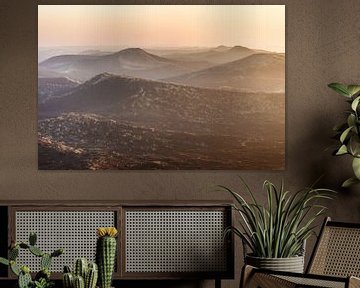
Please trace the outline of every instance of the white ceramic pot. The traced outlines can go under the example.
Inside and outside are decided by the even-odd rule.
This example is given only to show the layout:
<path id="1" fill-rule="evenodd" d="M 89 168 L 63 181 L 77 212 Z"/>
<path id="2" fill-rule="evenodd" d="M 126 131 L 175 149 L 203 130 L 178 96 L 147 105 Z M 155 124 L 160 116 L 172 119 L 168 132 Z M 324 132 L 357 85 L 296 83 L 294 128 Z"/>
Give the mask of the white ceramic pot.
<path id="1" fill-rule="evenodd" d="M 259 268 L 272 270 L 277 271 L 282 271 L 302 273 L 304 272 L 304 256 L 298 256 L 286 258 L 271 258 L 255 257 L 250 255 L 246 255 L 245 259 L 245 263 L 252 266 Z"/>

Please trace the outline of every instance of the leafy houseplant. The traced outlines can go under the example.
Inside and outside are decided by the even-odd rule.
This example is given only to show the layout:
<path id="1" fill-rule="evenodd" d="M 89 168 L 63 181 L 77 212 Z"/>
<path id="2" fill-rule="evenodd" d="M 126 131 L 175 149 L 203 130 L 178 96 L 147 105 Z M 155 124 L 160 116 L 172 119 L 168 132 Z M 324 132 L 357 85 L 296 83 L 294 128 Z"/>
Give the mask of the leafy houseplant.
<path id="1" fill-rule="evenodd" d="M 49 270 L 53 257 L 57 257 L 63 254 L 63 249 L 58 249 L 54 251 L 50 254 L 46 253 L 39 249 L 36 245 L 37 239 L 37 235 L 34 233 L 30 233 L 29 239 L 29 243 L 19 242 L 21 243 L 12 243 L 8 253 L 8 259 L 0 257 L 0 263 L 9 266 L 14 274 L 18 277 L 18 288 L 51 288 L 54 284 L 50 279 L 51 274 Z M 37 257 L 41 258 L 40 265 L 41 269 L 36 275 L 34 281 L 31 276 L 29 267 L 25 265 L 20 267 L 16 262 L 16 260 L 19 255 L 19 249 L 25 249 Z"/>
<path id="2" fill-rule="evenodd" d="M 346 187 L 356 184 L 360 183 L 360 109 L 359 105 L 360 97 L 360 85 L 346 85 L 338 83 L 332 83 L 327 86 L 339 94 L 347 98 L 347 102 L 350 104 L 351 108 L 347 113 L 348 114 L 346 122 L 336 126 L 334 129 L 336 132 L 340 142 L 339 146 L 334 153 L 336 155 L 345 155 L 347 154 L 353 156 L 352 165 L 353 171 L 355 177 L 348 178 L 341 186 Z"/>
<path id="3" fill-rule="evenodd" d="M 224 186 L 220 187 L 230 193 L 236 201 L 233 207 L 240 216 L 239 227 L 228 227 L 225 232 L 227 233 L 232 232 L 241 238 L 244 245 L 250 249 L 251 254 L 246 255 L 245 262 L 254 266 L 262 266 L 260 259 L 265 259 L 264 263 L 268 263 L 268 259 L 274 259 L 275 263 L 272 267 L 264 266 L 260 267 L 276 270 L 280 270 L 285 267 L 277 269 L 279 260 L 284 262 L 284 258 L 295 258 L 300 261 L 293 270 L 284 268 L 288 271 L 302 272 L 303 268 L 303 247 L 305 242 L 314 232 L 316 226 L 314 223 L 317 218 L 323 214 L 327 208 L 317 203 L 319 199 L 331 199 L 331 195 L 334 191 L 326 189 L 305 188 L 295 193 L 290 193 L 290 191 L 285 191 L 283 183 L 279 189 L 269 181 L 264 181 L 264 188 L 267 194 L 267 202 L 266 206 L 261 205 L 256 199 L 248 185 L 243 181 L 247 193 L 251 197 L 251 201 L 247 201 L 238 193 Z"/>

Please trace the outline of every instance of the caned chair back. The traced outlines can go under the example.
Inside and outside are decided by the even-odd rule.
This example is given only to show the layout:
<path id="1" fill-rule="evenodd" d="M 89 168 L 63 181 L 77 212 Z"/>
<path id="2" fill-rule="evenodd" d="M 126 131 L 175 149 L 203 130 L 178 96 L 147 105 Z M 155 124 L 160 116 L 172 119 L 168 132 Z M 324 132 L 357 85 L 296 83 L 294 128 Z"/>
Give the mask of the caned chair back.
<path id="1" fill-rule="evenodd" d="M 320 275 L 335 276 L 345 276 L 343 277 L 353 276 L 360 277 L 360 224 L 352 224 L 348 223 L 334 222 L 328 217 L 324 222 L 320 236 L 316 245 L 307 270 L 307 273 Z"/>

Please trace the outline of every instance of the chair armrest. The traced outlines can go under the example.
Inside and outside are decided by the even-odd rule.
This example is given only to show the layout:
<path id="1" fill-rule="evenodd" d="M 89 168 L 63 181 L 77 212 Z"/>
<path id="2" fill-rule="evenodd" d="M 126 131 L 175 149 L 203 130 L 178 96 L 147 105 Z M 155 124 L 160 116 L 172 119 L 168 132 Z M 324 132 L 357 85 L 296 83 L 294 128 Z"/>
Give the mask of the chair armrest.
<path id="1" fill-rule="evenodd" d="M 352 288 L 360 288 L 360 278 L 359 278 L 352 276 L 350 277 L 349 278 L 349 286 L 347 287 Z"/>
<path id="2" fill-rule="evenodd" d="M 266 273 L 262 273 L 261 270 L 256 268 L 249 265 L 243 267 L 240 286 L 242 288 L 272 288 L 276 287 L 289 288 L 296 288 L 296 284 L 284 279 L 282 279 L 271 274 Z"/>
<path id="3" fill-rule="evenodd" d="M 243 269 L 240 288 L 267 288 L 280 287 L 285 288 L 306 287 L 341 288 L 349 287 L 350 288 L 360 288 L 360 279 L 355 277 L 338 277 L 310 274 L 305 274 L 289 272 L 284 272 L 261 269 L 246 265 Z"/>

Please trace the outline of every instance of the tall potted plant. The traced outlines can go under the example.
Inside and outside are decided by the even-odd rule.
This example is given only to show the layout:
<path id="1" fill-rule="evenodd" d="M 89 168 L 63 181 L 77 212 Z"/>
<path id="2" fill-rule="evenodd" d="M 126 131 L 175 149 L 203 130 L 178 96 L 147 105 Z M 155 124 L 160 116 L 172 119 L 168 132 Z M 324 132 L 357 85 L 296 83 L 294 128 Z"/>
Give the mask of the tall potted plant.
<path id="1" fill-rule="evenodd" d="M 279 189 L 267 179 L 264 183 L 264 188 L 267 194 L 267 202 L 265 206 L 260 204 L 247 184 L 243 181 L 247 193 L 250 197 L 252 201 L 247 201 L 243 196 L 229 188 L 223 186 L 219 186 L 224 190 L 230 193 L 234 198 L 236 202 L 233 207 L 240 217 L 239 226 L 237 227 L 233 226 L 226 229 L 226 233 L 232 232 L 242 240 L 244 245 L 251 252 L 245 255 L 245 263 L 253 266 L 272 270 L 296 272 L 302 273 L 304 268 L 304 246 L 305 242 L 314 232 L 316 220 L 324 213 L 326 207 L 318 204 L 318 200 L 325 199 L 331 199 L 331 195 L 334 191 L 326 189 L 305 188 L 295 193 L 290 193 L 290 191 L 285 191 L 283 183 Z"/>
<path id="2" fill-rule="evenodd" d="M 345 155 L 350 155 L 352 158 L 352 168 L 355 175 L 343 182 L 342 187 L 348 187 L 354 184 L 360 183 L 360 109 L 359 105 L 360 99 L 360 85 L 346 85 L 339 83 L 332 83 L 327 86 L 339 94 L 345 97 L 347 102 L 349 103 L 351 107 L 347 113 L 347 118 L 345 122 L 338 125 L 334 127 L 334 130 L 337 134 L 337 138 L 339 139 L 339 145 L 335 151 L 334 150 L 334 155 L 338 156 Z"/>

